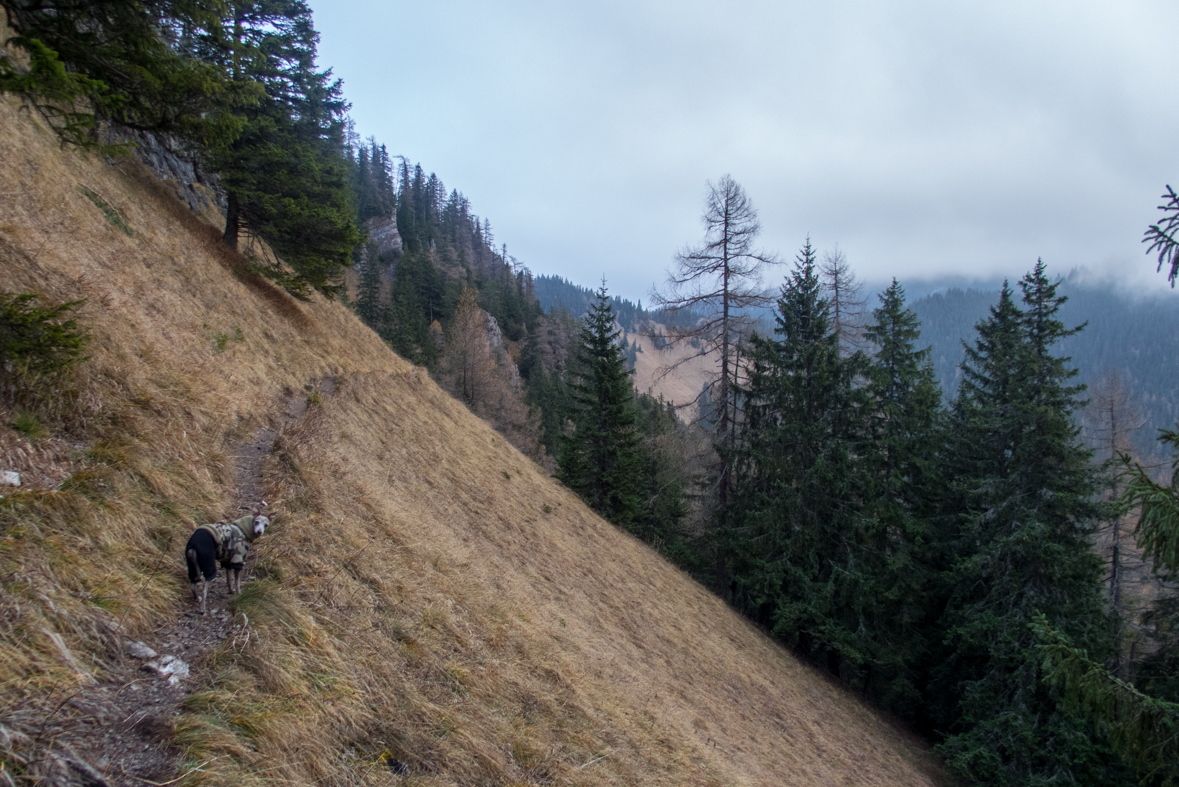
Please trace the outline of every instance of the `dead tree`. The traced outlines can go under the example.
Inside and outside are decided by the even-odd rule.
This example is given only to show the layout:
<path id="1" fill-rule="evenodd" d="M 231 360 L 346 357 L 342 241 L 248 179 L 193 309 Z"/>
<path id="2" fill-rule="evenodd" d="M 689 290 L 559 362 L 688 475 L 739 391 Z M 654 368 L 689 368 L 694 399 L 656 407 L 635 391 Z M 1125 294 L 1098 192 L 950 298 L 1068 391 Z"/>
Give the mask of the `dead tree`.
<path id="1" fill-rule="evenodd" d="M 1145 417 L 1134 401 L 1131 393 L 1120 374 L 1107 370 L 1100 380 L 1092 389 L 1090 402 L 1085 412 L 1086 426 L 1090 432 L 1090 443 L 1111 470 L 1105 500 L 1116 500 L 1121 492 L 1119 475 L 1112 474 L 1112 468 L 1120 465 L 1119 457 L 1132 453 L 1130 434 L 1144 425 Z M 1098 536 L 1098 547 L 1104 553 L 1102 541 L 1108 536 L 1109 583 L 1108 598 L 1110 607 L 1119 621 L 1126 617 L 1125 587 L 1137 575 L 1140 583 L 1145 576 L 1146 568 L 1133 536 L 1134 527 L 1129 514 L 1114 513 L 1108 526 L 1100 529 Z M 1113 665 L 1113 672 L 1123 677 L 1122 660 L 1119 653 Z"/>
<path id="2" fill-rule="evenodd" d="M 740 343 L 750 332 L 754 319 L 748 310 L 768 305 L 773 300 L 761 285 L 762 266 L 779 262 L 774 255 L 755 248 L 754 243 L 761 228 L 756 211 L 745 192 L 728 174 L 715 184 L 709 183 L 702 220 L 705 228 L 705 240 L 678 253 L 664 289 L 651 292 L 654 303 L 671 321 L 667 331 L 670 344 L 688 343 L 697 350 L 661 371 L 666 375 L 679 366 L 701 356 L 714 360 L 717 372 L 694 401 L 682 406 L 696 406 L 699 419 L 701 401 L 706 398 L 716 404 L 714 439 L 719 455 L 716 484 L 717 500 L 722 511 L 732 488 L 731 465 L 739 411 L 738 389 L 735 384 L 738 371 Z M 718 590 L 727 596 L 728 580 L 723 539 L 718 542 L 716 569 Z"/>
<path id="3" fill-rule="evenodd" d="M 820 281 L 829 299 L 831 307 L 832 327 L 839 337 L 841 354 L 848 357 L 861 347 L 866 305 L 866 300 L 862 294 L 862 284 L 849 265 L 843 252 L 837 247 L 824 254 L 819 270 Z"/>

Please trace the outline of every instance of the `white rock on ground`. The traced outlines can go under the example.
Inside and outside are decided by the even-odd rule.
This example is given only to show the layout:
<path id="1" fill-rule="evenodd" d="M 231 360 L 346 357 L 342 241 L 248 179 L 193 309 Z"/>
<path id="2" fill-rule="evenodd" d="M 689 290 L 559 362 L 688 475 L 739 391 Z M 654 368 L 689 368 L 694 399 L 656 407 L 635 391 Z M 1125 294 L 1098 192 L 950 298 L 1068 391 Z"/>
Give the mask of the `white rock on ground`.
<path id="1" fill-rule="evenodd" d="M 158 655 L 157 652 L 142 642 L 127 640 L 127 647 L 128 653 L 135 658 L 144 659 L 153 659 Z"/>
<path id="2" fill-rule="evenodd" d="M 146 662 L 144 666 L 155 671 L 163 677 L 167 677 L 170 685 L 176 685 L 180 679 L 189 677 L 190 673 L 189 667 L 186 662 L 174 656 L 166 655 L 159 659 Z"/>
<path id="3" fill-rule="evenodd" d="M 20 474 L 14 471 L 3 471 L 0 475 L 0 486 L 7 486 L 20 487 L 21 485 Z"/>

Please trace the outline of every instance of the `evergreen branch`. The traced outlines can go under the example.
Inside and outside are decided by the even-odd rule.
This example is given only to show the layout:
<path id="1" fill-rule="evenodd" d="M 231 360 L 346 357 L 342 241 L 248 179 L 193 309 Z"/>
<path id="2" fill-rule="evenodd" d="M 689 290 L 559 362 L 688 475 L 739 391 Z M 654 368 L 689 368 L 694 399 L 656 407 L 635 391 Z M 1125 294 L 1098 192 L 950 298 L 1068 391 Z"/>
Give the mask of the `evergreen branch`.
<path id="1" fill-rule="evenodd" d="M 1158 266 L 1157 270 L 1161 271 L 1164 265 L 1169 266 L 1168 279 L 1174 288 L 1176 278 L 1179 273 L 1179 239 L 1176 239 L 1176 231 L 1179 231 L 1179 197 L 1170 185 L 1166 185 L 1166 192 L 1162 197 L 1166 202 L 1157 209 L 1164 211 L 1164 218 L 1156 224 L 1152 224 L 1144 234 L 1143 243 L 1151 243 L 1146 252 L 1148 255 L 1157 251 Z"/>
<path id="2" fill-rule="evenodd" d="M 1158 777 L 1164 787 L 1179 785 L 1179 704 L 1163 701 L 1146 695 L 1129 683 L 1118 678 L 1089 658 L 1086 652 L 1073 646 L 1069 639 L 1051 628 L 1045 615 L 1039 613 L 1032 624 L 1045 658 L 1043 668 L 1044 680 L 1063 689 L 1066 701 L 1079 706 L 1107 727 L 1113 747 L 1128 762 L 1135 766 L 1144 781 Z"/>
<path id="3" fill-rule="evenodd" d="M 1130 479 L 1118 501 L 1129 507 L 1141 506 L 1141 514 L 1135 532 L 1138 545 L 1152 562 L 1154 571 L 1170 578 L 1179 573 L 1179 499 L 1174 488 L 1158 484 L 1149 478 L 1142 466 L 1136 463 L 1131 466 L 1129 458 L 1123 454 L 1123 460 L 1127 465 Z M 1173 442 L 1177 435 L 1164 431 L 1163 440 Z"/>

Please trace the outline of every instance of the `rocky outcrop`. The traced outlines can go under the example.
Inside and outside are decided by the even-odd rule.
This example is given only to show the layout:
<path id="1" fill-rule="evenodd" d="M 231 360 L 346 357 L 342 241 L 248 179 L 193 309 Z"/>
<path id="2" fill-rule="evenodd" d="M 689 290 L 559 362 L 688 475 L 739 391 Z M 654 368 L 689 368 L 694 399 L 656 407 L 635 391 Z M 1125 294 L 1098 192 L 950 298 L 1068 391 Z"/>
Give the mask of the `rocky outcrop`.
<path id="1" fill-rule="evenodd" d="M 500 360 L 509 371 L 513 383 L 519 383 L 519 371 L 504 343 L 502 331 L 496 319 L 489 313 L 484 310 L 480 310 L 484 313 L 487 329 L 487 335 L 489 347 L 492 355 Z"/>
<path id="2" fill-rule="evenodd" d="M 403 246 L 394 215 L 389 217 L 376 217 L 368 219 L 364 224 L 364 229 L 368 236 L 370 242 L 376 244 L 380 260 L 387 264 L 393 263 L 395 257 L 402 253 Z"/>
<path id="3" fill-rule="evenodd" d="M 216 175 L 202 173 L 195 163 L 195 156 L 184 151 L 182 145 L 176 140 L 163 135 L 126 129 L 112 130 L 110 135 L 114 143 L 129 143 L 134 147 L 135 155 L 164 181 L 173 185 L 177 193 L 196 214 L 204 215 L 209 212 L 224 213 L 224 198 L 218 189 Z"/>

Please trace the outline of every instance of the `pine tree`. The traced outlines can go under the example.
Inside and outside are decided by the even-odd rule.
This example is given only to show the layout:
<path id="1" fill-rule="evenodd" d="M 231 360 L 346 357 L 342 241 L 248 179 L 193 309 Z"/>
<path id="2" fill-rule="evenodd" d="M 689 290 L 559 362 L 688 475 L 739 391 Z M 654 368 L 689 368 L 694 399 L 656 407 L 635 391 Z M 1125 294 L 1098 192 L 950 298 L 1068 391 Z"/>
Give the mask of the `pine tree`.
<path id="1" fill-rule="evenodd" d="M 837 247 L 831 251 L 825 253 L 820 268 L 820 278 L 831 307 L 832 325 L 835 332 L 839 335 L 842 348 L 846 356 L 852 354 L 861 344 L 866 300 L 861 296 L 862 285 L 852 270 L 843 252 Z"/>
<path id="2" fill-rule="evenodd" d="M 571 417 L 574 428 L 562 441 L 558 456 L 558 478 L 582 497 L 591 508 L 612 522 L 625 528 L 633 528 L 640 514 L 640 492 L 638 481 L 641 470 L 633 389 L 618 340 L 621 333 L 616 329 L 614 315 L 604 282 L 578 336 L 572 396 L 573 402 Z"/>
<path id="3" fill-rule="evenodd" d="M 527 335 L 521 354 L 519 369 L 521 377 L 526 383 L 526 400 L 529 405 L 539 411 L 541 419 L 541 443 L 549 453 L 555 455 L 561 442 L 561 427 L 570 408 L 569 397 L 560 367 L 550 370 L 546 367 L 540 345 L 540 326 L 535 321 Z"/>
<path id="4" fill-rule="evenodd" d="M 687 493 L 689 479 L 685 477 L 684 458 L 676 455 L 681 451 L 681 435 L 687 428 L 679 421 L 673 404 L 647 394 L 640 394 L 636 399 L 642 470 L 640 478 L 642 512 L 634 531 L 636 535 L 654 546 L 683 568 L 699 568 L 699 555 L 692 544 L 679 530 L 680 523 L 687 516 L 689 508 Z"/>
<path id="5" fill-rule="evenodd" d="M 1112 745 L 1127 763 L 1136 769 L 1140 784 L 1179 785 L 1179 596 L 1172 591 L 1158 598 L 1141 617 L 1141 630 L 1148 632 L 1153 648 L 1137 663 L 1133 683 L 1118 675 L 1116 669 L 1093 659 L 1089 653 L 1041 617 L 1035 626 L 1048 667 L 1045 679 L 1062 688 L 1073 707 L 1108 728 Z M 1139 544 L 1152 552 L 1156 573 L 1173 579 L 1179 572 L 1179 564 L 1173 544 L 1179 540 L 1179 499 L 1175 485 L 1165 486 L 1153 482 L 1139 466 L 1135 466 L 1123 500 L 1143 507 L 1138 533 Z M 1179 433 L 1165 431 L 1160 439 L 1175 446 L 1179 443 Z M 1157 551 L 1167 541 L 1173 546 Z"/>
<path id="6" fill-rule="evenodd" d="M 1179 196 L 1171 186 L 1167 184 L 1166 191 L 1161 197 L 1165 202 L 1157 208 L 1164 214 L 1157 224 L 1151 225 L 1145 233 L 1142 242 L 1150 244 L 1146 253 L 1157 253 L 1157 270 L 1161 271 L 1164 267 L 1168 268 L 1168 278 L 1173 289 L 1177 277 L 1179 277 Z"/>
<path id="7" fill-rule="evenodd" d="M 678 254 L 664 291 L 652 292 L 652 300 L 673 321 L 679 313 L 691 316 L 691 326 L 667 329 L 673 343 L 685 342 L 698 349 L 691 357 L 708 357 L 720 370 L 707 384 L 695 404 L 703 406 L 706 401 L 715 413 L 714 440 L 719 461 L 716 471 L 716 504 L 722 513 L 716 524 L 716 588 L 726 599 L 730 593 L 725 512 L 733 487 L 732 464 L 739 421 L 737 380 L 742 343 L 752 328 L 753 320 L 748 310 L 768 305 L 772 300 L 764 291 L 759 277 L 764 266 L 778 263 L 775 256 L 753 246 L 761 228 L 756 209 L 742 187 L 726 174 L 715 184 L 709 183 L 702 221 L 706 229 L 704 241 Z M 684 358 L 673 365 L 669 371 L 690 358 Z"/>
<path id="8" fill-rule="evenodd" d="M 398 353 L 418 364 L 430 366 L 438 356 L 429 328 L 433 321 L 442 317 L 443 282 L 427 251 L 402 253 L 395 267 L 394 279 L 386 325 L 386 338 Z"/>
<path id="9" fill-rule="evenodd" d="M 1066 708 L 1059 694 L 1042 681 L 1042 660 L 1033 626 L 1038 616 L 1100 658 L 1110 652 L 1109 630 L 1100 596 L 1100 566 L 1088 540 L 1094 515 L 1095 475 L 1073 419 L 1081 389 L 1068 383 L 1077 373 L 1051 351 L 1056 343 L 1081 329 L 1066 329 L 1056 316 L 1063 302 L 1040 262 L 1020 283 L 1025 310 L 1018 309 L 1006 284 L 988 318 L 978 325 L 979 339 L 968 351 L 953 423 L 961 508 L 953 542 L 949 594 L 943 619 L 946 650 L 931 691 L 951 703 L 941 728 L 951 732 L 940 747 L 952 769 L 963 778 L 987 785 L 1069 783 L 1099 785 L 1126 783 L 1126 775 L 1092 724 Z"/>
<path id="10" fill-rule="evenodd" d="M 1179 597 L 1173 591 L 1156 600 L 1151 609 L 1143 616 L 1143 628 L 1150 631 L 1155 647 L 1140 664 L 1132 684 L 1098 661 L 1043 616 L 1034 625 L 1049 663 L 1048 680 L 1063 688 L 1070 700 L 1088 716 L 1108 727 L 1112 743 L 1120 755 L 1137 770 L 1141 784 L 1179 785 Z M 1141 510 L 1135 537 L 1158 576 L 1172 581 L 1179 576 L 1179 473 L 1168 486 L 1154 481 L 1142 467 L 1123 455 L 1128 471 L 1128 482 L 1120 498 L 1124 505 Z M 1164 430 L 1158 439 L 1173 450 L 1179 449 L 1179 432 Z M 1174 467 L 1179 467 L 1179 451 L 1174 455 Z"/>
<path id="11" fill-rule="evenodd" d="M 178 135 L 190 143 L 207 144 L 228 142 L 240 131 L 240 122 L 230 111 L 235 104 L 256 102 L 258 91 L 233 85 L 218 65 L 201 59 L 191 45 L 193 38 L 220 34 L 219 4 L 206 0 L 101 0 L 41 0 L 37 2 L 9 2 L 3 7 L 8 23 L 15 33 L 10 42 L 30 54 L 29 69 L 18 67 L 6 54 L 0 54 L 0 91 L 22 94 L 43 114 L 65 142 L 87 147 L 101 146 L 103 141 L 96 132 L 100 121 L 131 129 Z"/>
<path id="12" fill-rule="evenodd" d="M 485 401 L 494 371 L 495 363 L 488 340 L 487 317 L 484 311 L 479 307 L 475 290 L 464 286 L 459 300 L 446 344 L 443 360 L 443 376 L 452 382 L 450 388 L 464 403 L 473 408 Z"/>

